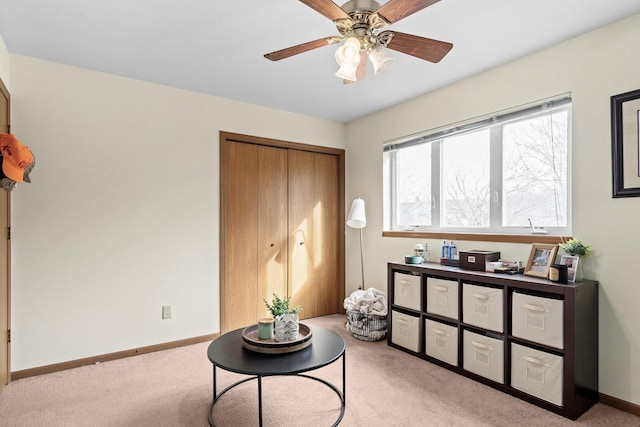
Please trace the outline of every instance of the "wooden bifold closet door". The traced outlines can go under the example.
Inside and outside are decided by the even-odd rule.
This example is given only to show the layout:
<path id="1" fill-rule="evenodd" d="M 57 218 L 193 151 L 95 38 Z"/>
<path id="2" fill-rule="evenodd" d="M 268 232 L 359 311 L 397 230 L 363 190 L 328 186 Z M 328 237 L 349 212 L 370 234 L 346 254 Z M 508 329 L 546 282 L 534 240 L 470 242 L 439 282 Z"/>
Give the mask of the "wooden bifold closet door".
<path id="1" fill-rule="evenodd" d="M 344 151 L 264 139 L 222 132 L 220 140 L 221 148 L 221 281 L 220 285 L 221 333 L 254 324 L 268 313 L 264 307 L 263 298 L 270 301 L 274 292 L 282 297 L 291 296 L 293 305 L 302 304 L 301 319 L 340 312 L 344 296 Z"/>

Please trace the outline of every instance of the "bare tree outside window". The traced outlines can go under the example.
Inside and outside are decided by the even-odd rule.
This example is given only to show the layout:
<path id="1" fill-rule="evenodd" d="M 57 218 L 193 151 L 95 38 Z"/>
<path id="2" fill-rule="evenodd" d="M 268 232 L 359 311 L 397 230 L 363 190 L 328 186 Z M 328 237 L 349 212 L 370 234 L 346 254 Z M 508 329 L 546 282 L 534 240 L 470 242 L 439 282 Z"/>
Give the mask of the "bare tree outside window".
<path id="1" fill-rule="evenodd" d="M 503 126 L 503 225 L 508 226 L 526 225 L 529 219 L 538 226 L 567 226 L 567 161 L 568 113 L 563 111 L 513 123 Z"/>
<path id="2" fill-rule="evenodd" d="M 405 227 L 431 225 L 431 144 L 423 144 L 402 150 L 396 153 L 396 187 L 397 203 L 396 220 L 398 225 Z"/>
<path id="3" fill-rule="evenodd" d="M 489 170 L 490 134 L 488 129 L 443 140 L 442 151 L 443 198 L 442 219 L 442 225 L 446 227 L 487 227 L 489 223 L 490 205 L 490 174 Z"/>

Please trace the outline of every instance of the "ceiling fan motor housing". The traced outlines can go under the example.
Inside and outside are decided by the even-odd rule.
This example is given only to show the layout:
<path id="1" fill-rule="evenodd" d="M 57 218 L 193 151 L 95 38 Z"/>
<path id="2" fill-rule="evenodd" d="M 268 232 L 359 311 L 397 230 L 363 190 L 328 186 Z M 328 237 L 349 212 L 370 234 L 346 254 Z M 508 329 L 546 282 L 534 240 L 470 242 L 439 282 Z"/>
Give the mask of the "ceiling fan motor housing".
<path id="1" fill-rule="evenodd" d="M 348 15 L 352 12 L 357 10 L 375 12 L 380 6 L 380 4 L 373 0 L 351 0 L 340 6 Z"/>
<path id="2" fill-rule="evenodd" d="M 335 21 L 338 30 L 344 38 L 354 37 L 358 38 L 361 44 L 361 50 L 368 52 L 377 45 L 381 44 L 377 36 L 378 30 L 389 25 L 386 21 L 375 12 L 380 8 L 380 4 L 373 0 L 351 0 L 340 7 L 349 15 L 351 19 L 339 20 Z"/>

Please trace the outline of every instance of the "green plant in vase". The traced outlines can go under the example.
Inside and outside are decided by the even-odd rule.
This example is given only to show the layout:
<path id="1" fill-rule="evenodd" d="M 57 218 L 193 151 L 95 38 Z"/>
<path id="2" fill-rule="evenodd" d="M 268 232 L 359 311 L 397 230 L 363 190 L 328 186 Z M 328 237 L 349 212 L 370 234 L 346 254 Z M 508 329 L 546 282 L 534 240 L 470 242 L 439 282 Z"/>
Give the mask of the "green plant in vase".
<path id="1" fill-rule="evenodd" d="M 300 305 L 290 308 L 290 304 L 291 296 L 284 299 L 280 298 L 276 293 L 273 293 L 273 298 L 270 305 L 266 299 L 263 300 L 267 309 L 271 313 L 274 318 L 281 315 L 286 313 L 290 313 L 295 314 L 302 310 Z"/>
<path id="2" fill-rule="evenodd" d="M 559 243 L 559 247 L 565 251 L 568 255 L 575 256 L 579 256 L 581 257 L 590 255 L 592 251 L 590 245 L 584 244 L 581 240 L 573 238 L 565 242 Z"/>
<path id="3" fill-rule="evenodd" d="M 297 339 L 299 330 L 299 320 L 297 313 L 302 310 L 300 305 L 290 308 L 290 297 L 283 299 L 279 297 L 276 293 L 273 293 L 273 298 L 270 305 L 266 299 L 263 299 L 266 307 L 271 313 L 275 319 L 275 331 L 274 337 L 276 341 L 292 341 Z"/>
<path id="4" fill-rule="evenodd" d="M 592 251 L 591 246 L 584 243 L 579 239 L 572 238 L 570 240 L 559 243 L 559 247 L 570 256 L 582 258 L 590 255 Z M 578 264 L 575 273 L 575 280 L 578 281 L 582 280 L 583 276 L 583 263 L 578 260 Z"/>

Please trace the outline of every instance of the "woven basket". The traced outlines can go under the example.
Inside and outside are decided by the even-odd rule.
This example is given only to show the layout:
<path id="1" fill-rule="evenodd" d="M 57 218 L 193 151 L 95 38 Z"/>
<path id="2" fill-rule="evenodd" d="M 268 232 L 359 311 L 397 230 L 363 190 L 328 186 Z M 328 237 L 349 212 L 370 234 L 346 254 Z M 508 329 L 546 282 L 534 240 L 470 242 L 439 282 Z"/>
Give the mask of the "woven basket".
<path id="1" fill-rule="evenodd" d="M 348 321 L 346 327 L 353 335 L 357 339 L 365 341 L 378 341 L 383 339 L 386 337 L 387 329 L 387 316 L 371 315 L 367 315 L 363 314 L 358 311 L 351 311 L 347 310 L 346 312 Z"/>

